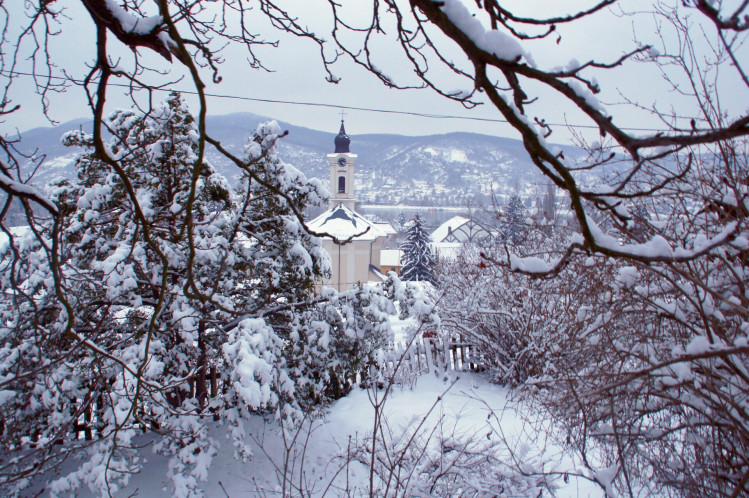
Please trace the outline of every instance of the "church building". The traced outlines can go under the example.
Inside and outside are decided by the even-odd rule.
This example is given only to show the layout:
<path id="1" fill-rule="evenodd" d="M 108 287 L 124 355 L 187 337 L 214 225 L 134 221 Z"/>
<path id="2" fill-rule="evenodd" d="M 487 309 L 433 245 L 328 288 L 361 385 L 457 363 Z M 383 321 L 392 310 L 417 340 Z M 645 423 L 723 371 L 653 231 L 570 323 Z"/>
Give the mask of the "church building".
<path id="1" fill-rule="evenodd" d="M 357 155 L 350 152 L 351 139 L 347 136 L 342 119 L 340 130 L 334 141 L 335 148 L 333 153 L 327 155 L 329 167 L 331 196 L 329 209 L 307 224 L 312 231 L 331 235 L 322 239 L 323 247 L 331 257 L 332 277 L 322 285 L 336 288 L 340 291 L 349 289 L 358 284 L 370 281 L 381 281 L 384 277 L 380 269 L 382 244 L 393 231 L 389 224 L 371 222 L 355 211 L 356 202 L 354 176 Z"/>

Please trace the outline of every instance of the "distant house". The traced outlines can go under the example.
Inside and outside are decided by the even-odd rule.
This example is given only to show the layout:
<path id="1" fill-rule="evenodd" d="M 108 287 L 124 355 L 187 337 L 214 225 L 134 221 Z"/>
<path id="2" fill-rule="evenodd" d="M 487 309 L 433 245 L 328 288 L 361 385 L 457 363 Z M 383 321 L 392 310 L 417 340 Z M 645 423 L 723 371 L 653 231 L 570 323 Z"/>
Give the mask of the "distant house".
<path id="1" fill-rule="evenodd" d="M 307 224 L 310 229 L 318 233 L 325 233 L 331 235 L 322 239 L 323 248 L 327 251 L 331 259 L 332 277 L 321 284 L 333 287 L 340 291 L 349 289 L 358 284 L 370 281 L 381 281 L 384 277 L 381 267 L 381 252 L 384 241 L 396 233 L 389 223 L 369 221 L 355 211 L 355 197 L 354 173 L 357 155 L 350 152 L 350 139 L 347 135 L 342 120 L 340 130 L 334 141 L 335 152 L 327 155 L 330 172 L 330 182 L 332 194 L 329 209 Z"/>
<path id="2" fill-rule="evenodd" d="M 380 268 L 383 274 L 387 274 L 388 272 L 393 271 L 398 275 L 400 275 L 402 267 L 401 258 L 402 260 L 403 251 L 399 249 L 382 249 L 380 255 Z"/>
<path id="3" fill-rule="evenodd" d="M 430 237 L 435 255 L 438 259 L 442 257 L 453 257 L 465 243 L 472 243 L 478 245 L 488 245 L 492 244 L 495 238 L 491 231 L 472 218 L 467 218 L 460 216 L 455 216 L 444 223 L 432 232 Z"/>
<path id="4" fill-rule="evenodd" d="M 462 243 L 469 242 L 480 243 L 493 240 L 493 235 L 489 230 L 479 223 L 474 220 L 460 216 L 455 216 L 441 225 L 434 231 L 430 237 L 433 243 Z"/>

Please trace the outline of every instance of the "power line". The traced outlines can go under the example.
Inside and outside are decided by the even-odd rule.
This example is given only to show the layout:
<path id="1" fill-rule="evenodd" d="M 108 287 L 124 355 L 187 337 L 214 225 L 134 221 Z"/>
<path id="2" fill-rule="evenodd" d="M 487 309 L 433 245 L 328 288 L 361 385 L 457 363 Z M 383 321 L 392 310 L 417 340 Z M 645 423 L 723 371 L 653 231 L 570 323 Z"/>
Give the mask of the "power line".
<path id="1" fill-rule="evenodd" d="M 508 124 L 507 120 L 499 118 L 486 118 L 474 116 L 468 116 L 441 114 L 370 107 L 353 106 L 320 102 L 314 102 L 291 100 L 284 100 L 203 92 L 206 97 L 277 104 L 342 109 L 376 113 L 404 115 L 419 117 L 429 119 L 453 119 Z M 189 95 L 200 95 L 196 90 L 184 90 L 168 87 L 153 87 L 148 90 L 163 92 L 176 92 Z M 565 123 L 546 123 L 547 125 L 586 129 L 600 129 L 597 125 Z M 664 132 L 667 130 L 656 128 L 633 127 L 621 127 L 619 129 L 633 131 Z M 10 77 L 21 76 L 34 77 L 34 74 L 16 71 L 9 73 L 5 71 L 0 71 L 0 76 Z M 67 77 L 53 76 L 44 76 L 45 79 L 54 79 L 71 82 L 78 85 L 82 85 L 83 81 Z M 119 83 L 109 83 L 110 86 L 125 88 L 132 88 L 131 85 Z"/>

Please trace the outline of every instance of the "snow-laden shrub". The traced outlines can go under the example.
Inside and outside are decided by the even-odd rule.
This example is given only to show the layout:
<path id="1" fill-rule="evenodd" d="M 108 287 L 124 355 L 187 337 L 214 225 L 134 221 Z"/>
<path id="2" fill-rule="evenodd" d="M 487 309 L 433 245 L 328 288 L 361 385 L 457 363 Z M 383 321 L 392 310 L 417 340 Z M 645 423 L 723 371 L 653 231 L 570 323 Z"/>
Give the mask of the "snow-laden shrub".
<path id="1" fill-rule="evenodd" d="M 497 382 L 514 386 L 521 385 L 528 377 L 542 374 L 548 367 L 546 351 L 550 344 L 549 338 L 561 333 L 567 324 L 570 302 L 558 291 L 562 288 L 557 284 L 542 280 L 531 281 L 525 276 L 514 274 L 506 268 L 488 263 L 488 258 L 497 256 L 485 248 L 482 256 L 478 248 L 468 245 L 453 259 L 445 259 L 440 263 L 439 278 L 443 282 L 440 309 L 443 333 L 461 341 L 471 344 L 475 353 L 480 356 L 480 364 Z"/>
<path id="2" fill-rule="evenodd" d="M 7 298 L 1 302 L 0 357 L 2 445 L 0 485 L 10 490 L 30 484 L 26 478 L 86 447 L 88 464 L 52 486 L 62 494 L 84 484 L 103 494 L 127 482 L 128 474 L 139 469 L 131 459 L 134 434 L 144 430 L 158 434 L 157 450 L 172 456 L 169 473 L 176 496 L 196 495 L 217 448 L 205 425 L 215 417 L 225 424 L 240 458 L 248 457 L 242 421 L 254 413 L 263 413 L 295 423 L 310 405 L 326 401 L 333 370 L 353 371 L 389 339 L 386 315 L 395 309 L 382 291 L 363 289 L 345 294 L 315 295 L 315 283 L 328 273 L 329 260 L 318 239 L 307 233 L 297 214 L 327 197 L 322 187 L 279 159 L 274 146 L 282 132 L 275 122 L 260 125 L 250 139 L 244 158 L 234 158 L 243 175 L 236 190 L 201 157 L 202 143 L 196 125 L 179 95 L 174 94 L 146 116 L 132 111 L 115 111 L 105 122 L 112 136 L 100 150 L 92 137 L 78 131 L 65 134 L 63 143 L 85 147 L 76 161 L 78 179 L 51 184 L 47 190 L 62 216 L 1 247 L 0 288 Z M 78 440 L 76 433 L 96 441 Z"/>

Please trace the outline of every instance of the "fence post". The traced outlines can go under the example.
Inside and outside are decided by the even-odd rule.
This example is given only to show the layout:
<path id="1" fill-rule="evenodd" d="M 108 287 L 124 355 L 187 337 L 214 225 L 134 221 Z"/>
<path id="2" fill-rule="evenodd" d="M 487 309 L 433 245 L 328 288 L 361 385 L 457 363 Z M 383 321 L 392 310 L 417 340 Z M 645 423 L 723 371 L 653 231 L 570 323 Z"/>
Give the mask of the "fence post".
<path id="1" fill-rule="evenodd" d="M 425 353 L 425 357 L 427 372 L 431 372 L 432 370 L 434 358 L 432 356 L 432 349 L 431 344 L 429 340 L 424 340 L 423 342 Z"/>
<path id="2" fill-rule="evenodd" d="M 444 370 L 447 371 L 452 370 L 452 364 L 450 350 L 450 344 L 449 340 L 445 340 L 443 347 L 443 353 Z"/>
<path id="3" fill-rule="evenodd" d="M 421 348 L 420 343 L 418 339 L 416 339 L 413 343 L 413 347 L 415 347 L 415 354 L 418 366 L 418 372 L 421 373 L 423 369 L 421 363 L 422 363 L 421 358 Z"/>

